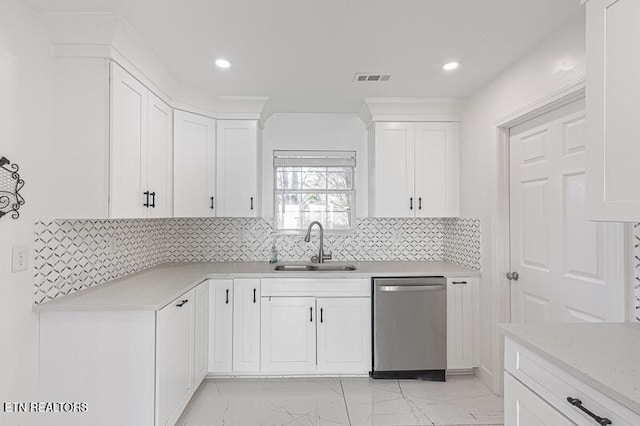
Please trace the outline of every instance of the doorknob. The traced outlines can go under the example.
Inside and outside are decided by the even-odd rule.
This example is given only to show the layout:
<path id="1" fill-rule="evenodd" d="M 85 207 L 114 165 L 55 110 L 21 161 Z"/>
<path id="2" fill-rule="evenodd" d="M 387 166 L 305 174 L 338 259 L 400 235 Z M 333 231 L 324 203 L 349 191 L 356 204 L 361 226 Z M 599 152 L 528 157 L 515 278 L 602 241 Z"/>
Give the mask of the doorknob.
<path id="1" fill-rule="evenodd" d="M 516 281 L 519 279 L 519 275 L 518 272 L 512 271 L 514 272 L 508 272 L 506 275 L 507 279 L 510 280 Z"/>

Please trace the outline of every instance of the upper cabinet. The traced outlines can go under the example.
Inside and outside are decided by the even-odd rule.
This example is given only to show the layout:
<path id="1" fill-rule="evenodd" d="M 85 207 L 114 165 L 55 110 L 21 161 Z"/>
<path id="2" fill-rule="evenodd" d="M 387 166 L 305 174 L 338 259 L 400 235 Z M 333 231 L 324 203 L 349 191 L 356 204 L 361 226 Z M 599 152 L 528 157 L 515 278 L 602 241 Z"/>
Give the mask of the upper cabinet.
<path id="1" fill-rule="evenodd" d="M 110 201 L 110 218 L 168 217 L 172 215 L 172 166 L 173 160 L 172 113 L 170 107 L 158 98 L 117 64 L 111 63 L 111 110 Z"/>
<path id="2" fill-rule="evenodd" d="M 458 217 L 458 124 L 451 122 L 422 122 L 418 123 L 402 122 L 374 122 L 369 137 L 369 173 L 370 217 Z"/>
<path id="3" fill-rule="evenodd" d="M 216 175 L 217 201 L 217 216 L 226 217 L 259 217 L 259 188 L 258 181 L 260 174 L 260 144 L 257 120 L 217 120 L 217 171 Z"/>
<path id="4" fill-rule="evenodd" d="M 174 213 L 175 217 L 211 217 L 215 216 L 216 199 L 215 195 L 216 175 L 216 142 L 215 137 L 216 121 L 211 118 L 182 111 L 176 110 L 174 114 L 175 125 L 174 142 L 174 170 L 175 182 Z"/>
<path id="5" fill-rule="evenodd" d="M 640 3 L 636 0 L 590 0 L 587 4 L 586 53 L 587 65 L 587 94 L 586 98 L 587 126 L 587 189 L 588 215 L 592 220 L 615 221 L 640 221 L 640 168 L 637 163 L 640 156 L 640 143 L 637 138 L 635 123 L 640 106 L 640 81 L 637 76 L 640 65 L 640 51 L 628 47 L 640 39 Z"/>

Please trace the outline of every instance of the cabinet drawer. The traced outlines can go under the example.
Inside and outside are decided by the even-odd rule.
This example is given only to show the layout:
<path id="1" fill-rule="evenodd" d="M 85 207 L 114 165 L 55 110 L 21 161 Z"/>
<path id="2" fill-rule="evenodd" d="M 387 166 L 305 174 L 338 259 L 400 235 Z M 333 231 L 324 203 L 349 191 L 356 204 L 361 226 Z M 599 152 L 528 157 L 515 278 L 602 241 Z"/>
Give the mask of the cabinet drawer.
<path id="1" fill-rule="evenodd" d="M 620 426 L 640 425 L 640 416 L 612 399 L 596 390 L 517 343 L 507 338 L 505 342 L 505 370 L 544 399 L 578 425 L 590 426 L 596 424 L 594 420 L 578 408 L 572 405 L 567 401 L 568 397 L 579 399 L 584 407 L 599 416 L 610 419 L 613 425 Z"/>
<path id="2" fill-rule="evenodd" d="M 366 278 L 347 279 L 335 278 L 278 278 L 274 279 L 261 279 L 261 293 L 262 297 L 268 296 L 291 297 L 299 296 L 330 297 L 366 297 L 370 296 L 371 288 L 370 280 Z"/>

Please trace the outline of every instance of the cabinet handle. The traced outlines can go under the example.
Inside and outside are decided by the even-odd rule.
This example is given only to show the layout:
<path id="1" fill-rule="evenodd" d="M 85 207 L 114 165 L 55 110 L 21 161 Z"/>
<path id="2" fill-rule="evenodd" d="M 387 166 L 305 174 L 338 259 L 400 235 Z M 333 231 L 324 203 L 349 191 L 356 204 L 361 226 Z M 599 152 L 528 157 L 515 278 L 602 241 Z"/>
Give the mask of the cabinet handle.
<path id="1" fill-rule="evenodd" d="M 254 198 L 252 197 L 250 197 L 250 209 L 253 210 L 254 208 Z"/>
<path id="2" fill-rule="evenodd" d="M 410 210 L 413 210 L 413 197 L 410 197 Z"/>
<path id="3" fill-rule="evenodd" d="M 452 281 L 452 284 L 455 285 L 465 285 L 468 283 L 465 281 Z"/>
<path id="4" fill-rule="evenodd" d="M 185 305 L 190 300 L 186 299 L 184 300 L 183 300 L 177 304 L 176 305 L 177 307 L 181 307 Z"/>
<path id="5" fill-rule="evenodd" d="M 214 207 L 214 197 L 212 197 L 214 196 L 210 197 L 210 207 L 213 211 Z"/>
<path id="6" fill-rule="evenodd" d="M 313 322 L 313 307 L 310 307 L 310 322 Z"/>
<path id="7" fill-rule="evenodd" d="M 323 323 L 323 308 L 321 308 L 320 311 L 320 322 Z"/>
<path id="8" fill-rule="evenodd" d="M 576 398 L 566 397 L 567 401 L 572 405 L 576 407 L 595 420 L 595 422 L 602 426 L 611 425 L 612 423 L 611 419 L 601 417 L 595 414 L 583 406 L 581 400 Z"/>
<path id="9" fill-rule="evenodd" d="M 229 289 L 226 289 L 226 299 L 225 304 L 228 304 L 229 302 Z"/>
<path id="10" fill-rule="evenodd" d="M 151 197 L 151 202 L 150 206 L 151 208 L 155 208 L 156 206 L 155 201 L 155 197 L 156 193 L 154 192 L 152 192 L 150 193 Z"/>
<path id="11" fill-rule="evenodd" d="M 422 199 L 420 196 L 418 199 L 418 209 L 420 210 L 422 209 L 422 205 L 421 201 Z"/>
<path id="12" fill-rule="evenodd" d="M 148 208 L 149 206 L 149 195 L 150 195 L 149 191 L 145 191 L 143 194 L 145 197 L 145 203 L 143 203 L 143 206 Z"/>
<path id="13" fill-rule="evenodd" d="M 256 301 L 256 290 L 254 287 L 253 292 L 253 302 L 255 305 Z"/>

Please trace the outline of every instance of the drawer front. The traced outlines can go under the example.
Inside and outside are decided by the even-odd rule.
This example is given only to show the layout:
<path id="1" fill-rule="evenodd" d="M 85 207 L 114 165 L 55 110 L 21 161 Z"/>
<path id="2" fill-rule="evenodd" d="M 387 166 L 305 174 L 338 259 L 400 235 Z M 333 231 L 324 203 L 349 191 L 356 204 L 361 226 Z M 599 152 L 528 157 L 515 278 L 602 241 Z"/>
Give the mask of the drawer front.
<path id="1" fill-rule="evenodd" d="M 280 297 L 303 297 L 307 296 L 320 297 L 368 297 L 371 293 L 371 287 L 370 280 L 366 278 L 347 279 L 333 278 L 314 278 L 310 279 L 304 278 L 278 278 L 274 279 L 261 279 L 261 297 L 275 296 Z"/>
<path id="2" fill-rule="evenodd" d="M 572 376 L 521 345 L 507 338 L 505 342 L 505 370 L 540 396 L 574 422 L 579 425 L 592 426 L 597 424 L 593 419 L 577 407 L 568 402 L 567 398 L 580 399 L 582 406 L 598 416 L 610 419 L 615 426 L 625 426 L 640 425 L 640 416 L 608 397 Z"/>

